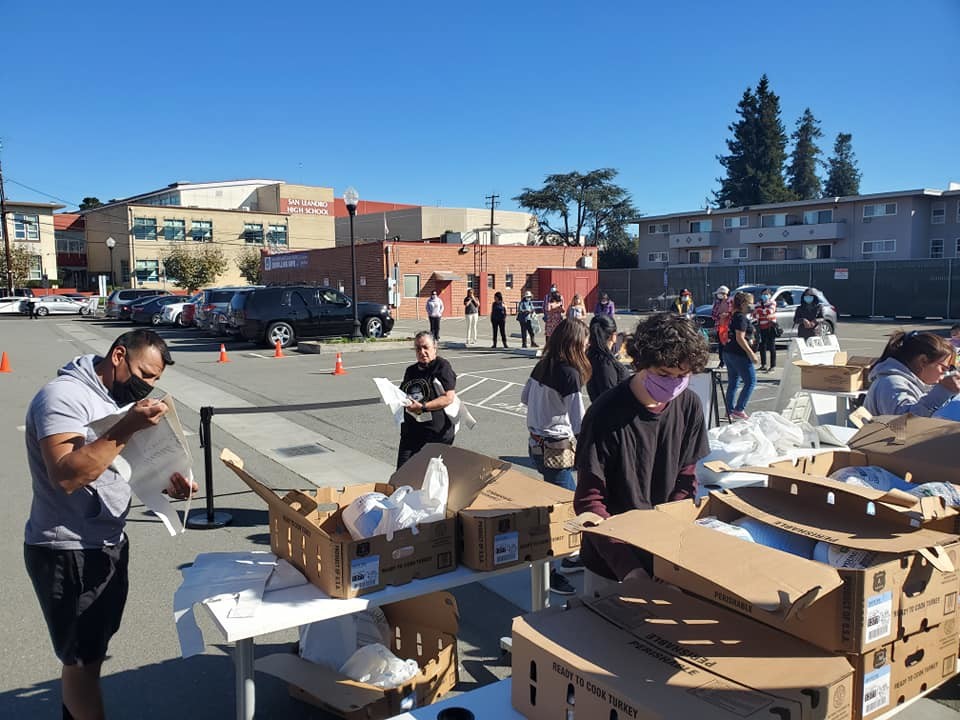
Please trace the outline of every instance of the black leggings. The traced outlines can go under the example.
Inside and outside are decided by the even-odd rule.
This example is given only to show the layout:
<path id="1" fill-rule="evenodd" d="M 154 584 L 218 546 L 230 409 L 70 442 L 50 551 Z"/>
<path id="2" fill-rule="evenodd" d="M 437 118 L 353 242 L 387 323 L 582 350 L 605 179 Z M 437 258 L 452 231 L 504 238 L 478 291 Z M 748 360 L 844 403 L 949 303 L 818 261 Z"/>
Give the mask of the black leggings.
<path id="1" fill-rule="evenodd" d="M 500 319 L 498 320 L 491 320 L 493 335 L 493 347 L 497 347 L 497 333 L 499 332 L 502 339 L 502 344 L 506 349 L 507 343 L 505 333 L 505 319 Z"/>
<path id="2" fill-rule="evenodd" d="M 776 367 L 776 326 L 772 325 L 768 327 L 760 329 L 759 334 L 759 350 L 762 366 L 767 366 L 767 353 L 769 350 L 770 359 L 770 363 L 768 367 L 772 369 Z"/>
<path id="3" fill-rule="evenodd" d="M 440 317 L 429 317 L 430 331 L 436 341 L 440 340 Z"/>

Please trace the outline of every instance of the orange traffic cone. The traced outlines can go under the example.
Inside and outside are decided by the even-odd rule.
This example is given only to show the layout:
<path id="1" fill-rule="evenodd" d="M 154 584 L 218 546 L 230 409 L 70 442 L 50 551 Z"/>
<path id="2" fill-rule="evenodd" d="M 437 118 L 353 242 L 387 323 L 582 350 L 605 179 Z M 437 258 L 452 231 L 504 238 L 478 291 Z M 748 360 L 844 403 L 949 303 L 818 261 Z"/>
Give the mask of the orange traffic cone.
<path id="1" fill-rule="evenodd" d="M 341 352 L 337 352 L 336 359 L 335 368 L 332 374 L 335 375 L 343 375 L 347 374 L 343 367 Z"/>
<path id="2" fill-rule="evenodd" d="M 225 345 L 221 343 L 220 348 L 219 358 L 217 362 L 220 363 L 229 363 L 230 361 L 228 357 L 225 349 Z"/>
<path id="3" fill-rule="evenodd" d="M 6 352 L 2 352 L 2 356 L 0 356 L 0 373 L 11 373 L 12 371 L 9 364 L 8 357 Z"/>
<path id="4" fill-rule="evenodd" d="M 274 358 L 284 358 L 285 356 L 282 349 L 281 341 L 277 340 L 275 343 L 275 351 Z"/>

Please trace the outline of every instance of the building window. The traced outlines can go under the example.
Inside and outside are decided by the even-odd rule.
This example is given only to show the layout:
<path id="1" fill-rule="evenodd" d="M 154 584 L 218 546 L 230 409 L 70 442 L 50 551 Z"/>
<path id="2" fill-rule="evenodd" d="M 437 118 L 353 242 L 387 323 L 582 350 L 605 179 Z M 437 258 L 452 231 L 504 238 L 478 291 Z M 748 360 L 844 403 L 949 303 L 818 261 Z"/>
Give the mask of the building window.
<path id="1" fill-rule="evenodd" d="M 185 240 L 185 220 L 165 219 L 164 224 L 164 238 L 168 241 L 181 241 Z"/>
<path id="2" fill-rule="evenodd" d="M 28 280 L 42 280 L 42 260 L 40 255 L 31 255 L 30 259 L 29 273 Z"/>
<path id="3" fill-rule="evenodd" d="M 830 259 L 832 256 L 832 245 L 828 244 L 821 244 L 817 245 L 804 245 L 803 259 L 807 260 L 817 260 Z"/>
<path id="4" fill-rule="evenodd" d="M 712 220 L 690 221 L 690 233 L 710 232 L 712 229 Z"/>
<path id="5" fill-rule="evenodd" d="M 409 274 L 407 275 L 403 275 L 403 297 L 408 298 L 414 298 L 419 297 L 420 291 L 420 274 Z"/>
<path id="6" fill-rule="evenodd" d="M 955 239 L 955 255 L 956 257 L 960 257 L 960 238 Z"/>
<path id="7" fill-rule="evenodd" d="M 807 225 L 811 225 L 829 223 L 833 223 L 833 212 L 832 208 L 827 210 L 816 210 L 804 212 L 803 219 L 803 224 Z"/>
<path id="8" fill-rule="evenodd" d="M 931 224 L 944 224 L 946 210 L 944 202 L 932 206 L 931 211 Z"/>
<path id="9" fill-rule="evenodd" d="M 133 236 L 135 240 L 157 240 L 157 222 L 155 218 L 134 217 Z"/>
<path id="10" fill-rule="evenodd" d="M 802 259 L 803 253 L 800 247 L 761 247 L 761 261 L 775 262 L 779 261 L 798 260 Z"/>
<path id="11" fill-rule="evenodd" d="M 863 205 L 863 217 L 868 218 L 884 216 L 893 216 L 897 215 L 897 203 L 882 203 L 878 204 Z"/>
<path id="12" fill-rule="evenodd" d="M 130 269 L 129 260 L 125 259 L 120 259 L 120 267 L 121 283 L 128 283 L 130 279 Z"/>
<path id="13" fill-rule="evenodd" d="M 269 225 L 268 240 L 272 245 L 288 246 L 287 225 Z"/>
<path id="14" fill-rule="evenodd" d="M 701 251 L 688 251 L 688 255 L 687 259 L 689 264 L 701 264 Z"/>
<path id="15" fill-rule="evenodd" d="M 479 290 L 478 276 L 475 274 L 467 274 L 467 289 L 473 289 L 475 292 Z"/>
<path id="16" fill-rule="evenodd" d="M 14 225 L 14 240 L 19 241 L 39 241 L 40 237 L 39 224 L 39 216 L 13 213 Z"/>
<path id="17" fill-rule="evenodd" d="M 505 273 L 505 289 L 513 289 L 514 285 L 514 277 L 512 273 Z"/>
<path id="18" fill-rule="evenodd" d="M 773 214 L 761 215 L 761 228 L 782 227 L 786 225 L 787 217 L 785 213 L 780 213 L 778 214 Z"/>
<path id="19" fill-rule="evenodd" d="M 944 258 L 944 242 L 942 238 L 937 238 L 935 239 L 930 239 L 930 258 L 935 259 Z"/>
<path id="20" fill-rule="evenodd" d="M 664 251 L 658 252 L 652 252 L 648 254 L 648 262 L 661 262 L 665 263 L 669 261 L 669 257 L 668 252 Z"/>
<path id="21" fill-rule="evenodd" d="M 157 282 L 159 279 L 159 260 L 136 260 L 136 274 L 138 282 Z"/>
<path id="22" fill-rule="evenodd" d="M 212 221 L 198 221 L 192 221 L 191 234 L 193 240 L 197 242 L 212 242 Z"/>
<path id="23" fill-rule="evenodd" d="M 664 234 L 669 232 L 669 223 L 660 223 L 658 224 L 650 224 L 648 227 L 648 234 Z"/>
<path id="24" fill-rule="evenodd" d="M 744 247 L 739 248 L 724 248 L 722 256 L 724 260 L 744 260 L 748 259 L 748 248 Z"/>
<path id="25" fill-rule="evenodd" d="M 263 225 L 259 223 L 245 223 L 244 226 L 243 235 L 246 243 L 251 244 L 263 244 L 264 237 L 263 234 Z"/>
<path id="26" fill-rule="evenodd" d="M 863 241 L 862 246 L 862 254 L 866 255 L 886 253 L 892 253 L 896 252 L 896 239 Z"/>
<path id="27" fill-rule="evenodd" d="M 488 289 L 495 289 L 495 274 L 489 273 L 487 276 L 487 285 Z"/>
<path id="28" fill-rule="evenodd" d="M 749 226 L 749 218 L 745 216 L 740 216 L 736 217 L 723 218 L 723 227 L 726 229 L 731 229 L 744 228 Z"/>

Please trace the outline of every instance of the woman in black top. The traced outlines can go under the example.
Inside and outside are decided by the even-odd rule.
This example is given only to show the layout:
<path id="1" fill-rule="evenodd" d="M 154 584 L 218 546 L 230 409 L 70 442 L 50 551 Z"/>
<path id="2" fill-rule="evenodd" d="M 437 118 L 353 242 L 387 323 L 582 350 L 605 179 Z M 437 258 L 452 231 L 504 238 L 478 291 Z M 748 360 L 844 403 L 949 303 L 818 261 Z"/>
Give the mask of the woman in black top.
<path id="1" fill-rule="evenodd" d="M 587 392 L 592 403 L 604 392 L 616 386 L 629 377 L 631 373 L 628 368 L 613 355 L 613 348 L 617 340 L 617 327 L 613 318 L 608 315 L 595 315 L 589 325 L 590 337 L 590 342 L 587 352 L 587 356 L 591 364 L 592 372 L 590 379 L 587 383 Z"/>
<path id="2" fill-rule="evenodd" d="M 497 348 L 497 334 L 499 330 L 502 341 L 503 348 L 508 348 L 505 333 L 506 308 L 503 299 L 502 293 L 498 291 L 494 296 L 494 301 L 491 307 L 491 312 L 490 317 L 492 326 L 493 340 L 492 348 Z"/>
<path id="3" fill-rule="evenodd" d="M 409 397 L 411 404 L 406 408 L 401 429 L 397 461 L 397 468 L 401 466 L 428 443 L 453 444 L 456 430 L 454 423 L 443 409 L 455 401 L 456 374 L 448 361 L 437 355 L 437 346 L 433 335 L 426 330 L 415 334 L 414 345 L 417 362 L 406 369 L 400 388 Z"/>
<path id="4" fill-rule="evenodd" d="M 748 315 L 753 311 L 753 294 L 738 291 L 734 297 L 732 305 L 733 313 L 730 320 L 728 342 L 724 347 L 724 357 L 728 374 L 728 384 L 726 394 L 727 407 L 730 420 L 745 419 L 749 416 L 744 411 L 756 385 L 756 365 L 759 359 L 752 347 L 753 324 Z M 742 380 L 744 387 L 737 398 L 736 393 Z"/>
<path id="5" fill-rule="evenodd" d="M 818 291 L 811 287 L 805 290 L 802 296 L 801 301 L 795 312 L 793 322 L 799 338 L 810 338 L 818 335 L 820 321 L 823 317 L 823 310 Z"/>

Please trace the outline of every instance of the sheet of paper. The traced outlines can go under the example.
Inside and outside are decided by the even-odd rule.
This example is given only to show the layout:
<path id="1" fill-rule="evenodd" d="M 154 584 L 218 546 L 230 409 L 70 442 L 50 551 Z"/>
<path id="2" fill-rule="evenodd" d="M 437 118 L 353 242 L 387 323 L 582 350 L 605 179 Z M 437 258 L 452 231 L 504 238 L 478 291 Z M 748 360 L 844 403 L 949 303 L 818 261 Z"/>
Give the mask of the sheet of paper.
<path id="1" fill-rule="evenodd" d="M 455 432 L 459 432 L 459 428 L 461 423 L 465 424 L 468 429 L 473 429 L 477 422 L 460 398 L 455 394 L 454 401 L 449 405 L 444 408 L 445 413 L 455 422 Z M 438 380 L 434 379 L 434 387 L 439 397 L 446 392 Z"/>
<path id="2" fill-rule="evenodd" d="M 402 425 L 404 409 L 408 401 L 406 394 L 403 392 L 387 378 L 374 378 L 373 380 L 382 399 L 392 413 L 395 423 L 398 427 Z"/>
<path id="3" fill-rule="evenodd" d="M 171 396 L 167 395 L 161 400 L 170 408 L 157 425 L 136 432 L 111 466 L 130 483 L 133 492 L 145 506 L 159 517 L 171 536 L 184 532 L 185 528 L 179 516 L 164 491 L 170 486 L 170 477 L 178 472 L 192 482 L 193 478 L 191 455 Z M 130 406 L 126 406 L 115 413 L 90 423 L 89 426 L 98 436 L 102 435 L 125 415 Z M 188 499 L 183 517 L 188 517 L 190 506 Z"/>

